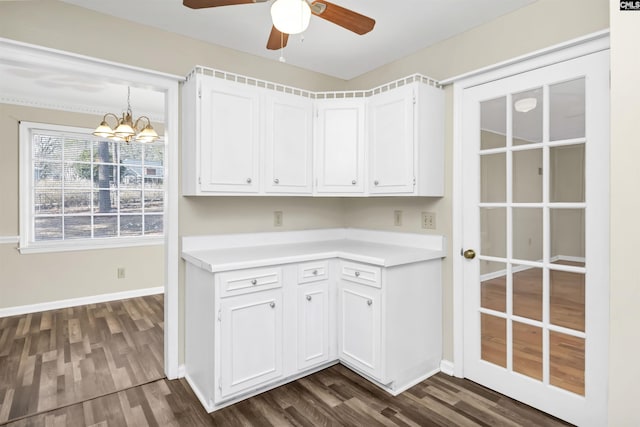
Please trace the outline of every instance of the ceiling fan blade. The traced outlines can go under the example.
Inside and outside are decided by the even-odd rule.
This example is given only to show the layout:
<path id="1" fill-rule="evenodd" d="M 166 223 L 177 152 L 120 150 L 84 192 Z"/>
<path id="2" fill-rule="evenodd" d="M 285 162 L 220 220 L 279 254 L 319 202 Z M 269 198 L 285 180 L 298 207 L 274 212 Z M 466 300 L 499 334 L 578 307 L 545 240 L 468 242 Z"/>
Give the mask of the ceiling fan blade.
<path id="1" fill-rule="evenodd" d="M 366 34 L 374 28 L 375 24 L 375 20 L 361 14 L 326 1 L 322 0 L 323 1 L 313 1 L 311 5 L 311 10 L 313 14 L 360 35 Z"/>
<path id="2" fill-rule="evenodd" d="M 286 46 L 289 38 L 289 34 L 281 32 L 273 26 L 267 43 L 267 49 L 273 50 L 277 50 L 282 48 Z"/>
<path id="3" fill-rule="evenodd" d="M 216 7 L 223 6 L 243 4 L 247 4 L 268 1 L 266 0 L 183 0 L 183 5 L 190 8 L 195 9 Z"/>

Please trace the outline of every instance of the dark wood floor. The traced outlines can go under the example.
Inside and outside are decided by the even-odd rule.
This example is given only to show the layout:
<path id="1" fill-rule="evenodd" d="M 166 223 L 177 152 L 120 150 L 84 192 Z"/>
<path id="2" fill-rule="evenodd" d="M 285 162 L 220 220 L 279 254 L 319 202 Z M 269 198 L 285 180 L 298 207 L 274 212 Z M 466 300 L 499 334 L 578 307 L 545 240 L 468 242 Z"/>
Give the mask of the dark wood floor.
<path id="1" fill-rule="evenodd" d="M 162 365 L 162 340 L 139 337 L 139 332 L 161 327 L 162 296 L 128 300 L 102 307 L 95 305 L 66 310 L 66 318 L 62 313 L 53 324 L 79 318 L 79 324 L 66 327 L 68 336 L 75 336 L 74 341 L 90 343 L 82 349 L 111 349 L 102 363 L 93 362 L 94 370 L 80 369 L 74 372 L 70 349 L 59 349 L 60 334 L 65 337 L 65 327 L 41 328 L 51 316 L 44 313 L 0 319 L 0 425 L 13 427 L 38 426 L 356 426 L 558 426 L 566 424 L 534 409 L 466 380 L 437 374 L 396 397 L 391 396 L 343 366 L 338 365 L 207 415 L 185 380 L 152 379 Z M 50 359 L 43 354 L 54 350 L 71 355 L 65 363 L 65 357 L 56 357 L 57 386 L 42 387 L 42 362 Z M 43 344 L 27 344 L 29 334 L 35 334 L 36 329 L 52 331 L 48 339 L 30 339 Z M 16 355 L 35 358 L 33 373 L 15 361 Z M 120 347 L 106 343 L 121 333 Z M 106 317 L 105 322 L 112 325 L 112 329 L 94 326 Z M 93 313 L 96 317 L 89 315 L 77 317 L 77 313 Z M 37 410 L 31 416 L 24 408 Z M 101 335 L 104 343 L 93 339 Z M 116 324 L 120 325 L 120 332 L 116 332 Z M 95 390 L 92 398 L 88 390 Z M 51 344 L 55 334 L 56 345 Z M 74 392 L 68 393 L 69 384 Z"/>

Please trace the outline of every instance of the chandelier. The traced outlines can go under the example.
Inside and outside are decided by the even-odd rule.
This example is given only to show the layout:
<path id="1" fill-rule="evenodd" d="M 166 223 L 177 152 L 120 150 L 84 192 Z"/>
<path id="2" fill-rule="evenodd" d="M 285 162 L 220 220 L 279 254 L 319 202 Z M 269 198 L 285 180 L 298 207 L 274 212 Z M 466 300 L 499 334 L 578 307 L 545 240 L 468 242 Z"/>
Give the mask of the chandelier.
<path id="1" fill-rule="evenodd" d="M 93 133 L 93 135 L 108 138 L 115 141 L 125 141 L 128 145 L 133 139 L 137 142 L 155 142 L 159 137 L 151 125 L 149 117 L 141 116 L 134 123 L 130 102 L 130 86 L 127 89 L 127 108 L 126 112 L 122 113 L 122 119 L 115 114 L 111 113 L 107 113 L 103 116 L 103 120 Z M 106 120 L 111 117 L 115 119 L 116 128 L 112 128 Z"/>

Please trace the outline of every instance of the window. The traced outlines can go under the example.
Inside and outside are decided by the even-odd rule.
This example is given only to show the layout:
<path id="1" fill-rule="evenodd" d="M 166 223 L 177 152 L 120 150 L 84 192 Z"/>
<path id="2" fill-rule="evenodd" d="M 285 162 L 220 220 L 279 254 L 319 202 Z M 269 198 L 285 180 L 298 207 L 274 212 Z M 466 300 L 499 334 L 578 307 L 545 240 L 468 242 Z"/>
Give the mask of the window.
<path id="1" fill-rule="evenodd" d="M 164 185 L 164 143 L 116 142 L 91 135 L 92 130 L 44 124 L 21 122 L 20 127 L 21 161 L 21 251 L 86 249 L 91 247 L 122 246 L 158 243 L 163 241 Z"/>

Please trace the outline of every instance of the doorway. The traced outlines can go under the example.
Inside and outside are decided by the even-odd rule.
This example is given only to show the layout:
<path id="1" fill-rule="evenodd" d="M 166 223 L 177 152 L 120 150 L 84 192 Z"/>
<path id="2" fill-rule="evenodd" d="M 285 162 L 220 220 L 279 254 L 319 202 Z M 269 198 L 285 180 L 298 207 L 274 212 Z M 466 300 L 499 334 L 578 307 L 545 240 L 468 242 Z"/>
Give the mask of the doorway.
<path id="1" fill-rule="evenodd" d="M 458 262 L 461 290 L 462 339 L 462 357 L 455 362 L 463 365 L 456 373 L 565 420 L 580 425 L 601 425 L 606 422 L 608 327 L 608 193 L 609 99 L 608 86 L 609 52 L 601 49 L 502 76 L 467 85 L 460 91 L 460 191 L 460 238 L 461 256 Z"/>

